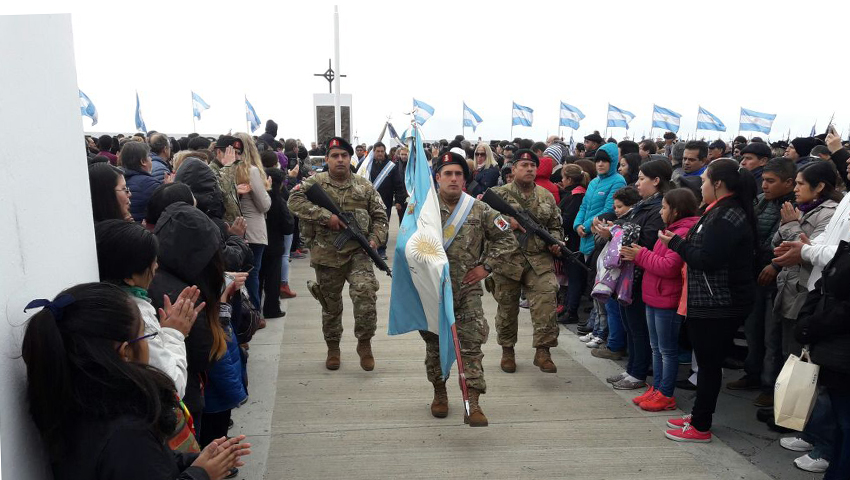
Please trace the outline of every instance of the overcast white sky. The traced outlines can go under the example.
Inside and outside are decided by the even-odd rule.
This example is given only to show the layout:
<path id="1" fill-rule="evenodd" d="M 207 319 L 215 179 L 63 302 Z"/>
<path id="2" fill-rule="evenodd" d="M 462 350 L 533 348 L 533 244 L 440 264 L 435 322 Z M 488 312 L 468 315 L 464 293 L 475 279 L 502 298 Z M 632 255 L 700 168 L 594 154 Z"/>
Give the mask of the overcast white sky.
<path id="1" fill-rule="evenodd" d="M 514 136 L 541 139 L 558 130 L 558 105 L 561 100 L 579 107 L 587 116 L 576 136 L 604 129 L 607 102 L 637 114 L 629 134 L 649 134 L 653 102 L 683 114 L 680 136 L 694 135 L 698 104 L 720 117 L 728 127 L 724 138 L 737 134 L 739 107 L 777 114 L 771 139 L 808 134 L 815 120 L 821 133 L 834 111 L 837 130 L 850 134 L 850 100 L 846 88 L 848 83 L 847 30 L 850 1 L 663 1 L 455 2 L 255 1 L 191 3 L 158 1 L 130 2 L 33 0 L 26 2 L 2 2 L 0 14 L 72 13 L 79 87 L 94 101 L 100 116 L 95 128 L 84 118 L 85 131 L 134 132 L 135 89 L 140 97 L 147 128 L 176 134 L 192 132 L 190 90 L 194 90 L 211 105 L 196 126 L 202 134 L 246 130 L 243 95 L 247 95 L 264 123 L 270 117 L 280 124 L 279 136 L 313 140 L 312 93 L 327 93 L 327 81 L 312 75 L 324 71 L 333 52 L 333 4 L 339 4 L 341 20 L 341 52 L 342 92 L 353 94 L 354 128 L 361 142 L 373 143 L 388 114 L 400 132 L 410 120 L 402 113 L 409 111 L 414 96 L 437 109 L 423 129 L 427 138 L 448 138 L 460 132 L 463 100 L 485 120 L 474 134 L 467 128 L 467 137 L 509 138 L 511 101 L 534 108 L 534 126 L 514 128 Z M 620 138 L 626 132 L 616 128 L 610 132 Z"/>

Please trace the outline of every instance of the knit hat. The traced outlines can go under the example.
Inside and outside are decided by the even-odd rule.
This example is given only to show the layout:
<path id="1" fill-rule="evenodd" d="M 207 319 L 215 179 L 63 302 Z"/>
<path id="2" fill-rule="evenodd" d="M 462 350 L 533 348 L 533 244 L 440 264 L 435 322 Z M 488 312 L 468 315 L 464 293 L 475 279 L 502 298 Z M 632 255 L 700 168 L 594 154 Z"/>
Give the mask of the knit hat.
<path id="1" fill-rule="evenodd" d="M 606 143 L 597 150 L 594 158 L 594 162 L 601 161 L 608 161 L 609 163 L 613 163 L 619 160 L 619 153 L 617 145 L 613 143 Z"/>
<path id="2" fill-rule="evenodd" d="M 560 163 L 563 156 L 563 149 L 561 145 L 555 143 L 550 146 L 545 150 L 543 155 L 552 158 L 556 163 Z"/>
<path id="3" fill-rule="evenodd" d="M 817 143 L 816 139 L 809 137 L 798 137 L 791 141 L 791 145 L 793 145 L 795 150 L 801 157 L 805 157 L 809 155 L 812 149 Z"/>

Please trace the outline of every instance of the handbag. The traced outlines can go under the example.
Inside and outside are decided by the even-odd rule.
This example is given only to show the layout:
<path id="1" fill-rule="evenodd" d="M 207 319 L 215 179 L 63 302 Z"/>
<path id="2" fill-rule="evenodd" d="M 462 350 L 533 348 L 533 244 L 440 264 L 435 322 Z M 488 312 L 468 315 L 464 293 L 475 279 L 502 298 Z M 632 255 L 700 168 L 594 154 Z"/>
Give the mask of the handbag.
<path id="1" fill-rule="evenodd" d="M 238 318 L 232 321 L 233 329 L 239 344 L 249 343 L 253 336 L 259 328 L 260 324 L 261 316 L 260 312 L 253 305 L 248 294 L 247 289 L 243 286 L 240 290 L 238 302 L 242 305 L 238 313 Z"/>
<path id="2" fill-rule="evenodd" d="M 790 355 L 778 376 L 775 384 L 774 401 L 774 420 L 776 425 L 795 430 L 802 431 L 809 419 L 814 406 L 817 395 L 817 385 L 819 370 L 819 366 L 811 362 L 808 349 L 804 347 L 800 356 Z"/>

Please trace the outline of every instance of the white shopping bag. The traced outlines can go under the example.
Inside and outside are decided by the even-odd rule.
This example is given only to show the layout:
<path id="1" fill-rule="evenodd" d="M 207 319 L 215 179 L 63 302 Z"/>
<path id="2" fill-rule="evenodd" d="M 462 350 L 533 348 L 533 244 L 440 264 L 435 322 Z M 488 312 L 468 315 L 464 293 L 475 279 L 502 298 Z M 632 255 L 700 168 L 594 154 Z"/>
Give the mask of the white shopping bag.
<path id="1" fill-rule="evenodd" d="M 776 425 L 799 431 L 803 430 L 812 412 L 817 394 L 817 383 L 819 371 L 819 366 L 812 363 L 809 354 L 808 349 L 804 348 L 799 358 L 791 353 L 775 382 L 774 404 L 774 418 Z"/>

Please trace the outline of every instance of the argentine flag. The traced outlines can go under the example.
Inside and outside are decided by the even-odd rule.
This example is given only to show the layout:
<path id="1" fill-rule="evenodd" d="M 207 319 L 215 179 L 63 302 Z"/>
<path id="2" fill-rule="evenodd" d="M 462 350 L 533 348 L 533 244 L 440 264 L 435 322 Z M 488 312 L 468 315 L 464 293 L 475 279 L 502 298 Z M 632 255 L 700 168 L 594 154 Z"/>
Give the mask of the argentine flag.
<path id="1" fill-rule="evenodd" d="M 201 119 L 201 112 L 211 107 L 198 95 L 192 91 L 193 116 L 199 120 Z"/>
<path id="2" fill-rule="evenodd" d="M 413 109 L 414 119 L 418 125 L 422 125 L 430 118 L 432 117 L 435 111 L 433 107 L 424 102 L 419 101 L 414 98 L 413 103 L 414 111 Z"/>
<path id="3" fill-rule="evenodd" d="M 739 127 L 739 131 L 754 131 L 766 134 L 770 133 L 776 114 L 768 114 L 742 108 L 741 109 Z"/>
<path id="4" fill-rule="evenodd" d="M 468 107 L 464 101 L 463 106 L 463 127 L 471 127 L 475 131 L 477 127 L 482 121 L 481 117 L 475 112 Z"/>
<path id="5" fill-rule="evenodd" d="M 92 121 L 92 126 L 96 125 L 98 120 L 98 113 L 96 108 L 87 95 L 80 90 L 79 91 L 79 95 L 81 112 L 82 116 L 89 117 Z"/>
<path id="6" fill-rule="evenodd" d="M 677 133 L 679 129 L 681 115 L 671 110 L 655 105 L 653 106 L 652 123 L 652 128 L 660 128 Z"/>
<path id="7" fill-rule="evenodd" d="M 252 133 L 257 130 L 260 126 L 260 120 L 254 108 L 251 104 L 245 96 L 246 112 L 246 118 L 250 125 L 250 128 Z"/>
<path id="8" fill-rule="evenodd" d="M 700 106 L 698 111 L 697 126 L 697 130 L 708 130 L 724 132 L 727 130 L 724 123 L 716 116 Z"/>
<path id="9" fill-rule="evenodd" d="M 580 125 L 580 120 L 584 119 L 585 115 L 578 108 L 560 101 L 560 118 L 559 125 L 577 130 Z"/>
<path id="10" fill-rule="evenodd" d="M 136 91 L 136 102 L 135 121 L 135 125 L 137 130 L 146 134 L 147 132 L 146 126 L 144 121 L 142 115 L 138 93 Z"/>
<path id="11" fill-rule="evenodd" d="M 512 126 L 515 125 L 527 126 L 528 127 L 532 126 L 533 120 L 533 109 L 518 104 L 513 101 L 512 110 Z"/>
<path id="12" fill-rule="evenodd" d="M 621 109 L 610 104 L 608 104 L 607 125 L 609 127 L 619 127 L 627 129 L 629 128 L 629 124 L 635 117 L 634 113 Z"/>
<path id="13" fill-rule="evenodd" d="M 414 127 L 407 139 L 410 144 L 410 156 L 405 175 L 405 182 L 410 202 L 398 233 L 394 258 L 388 335 L 396 335 L 424 329 L 439 335 L 440 357 L 443 379 L 448 378 L 455 356 L 452 328 L 454 322 L 453 297 L 447 257 L 443 247 L 443 228 L 438 199 L 418 128 Z"/>

